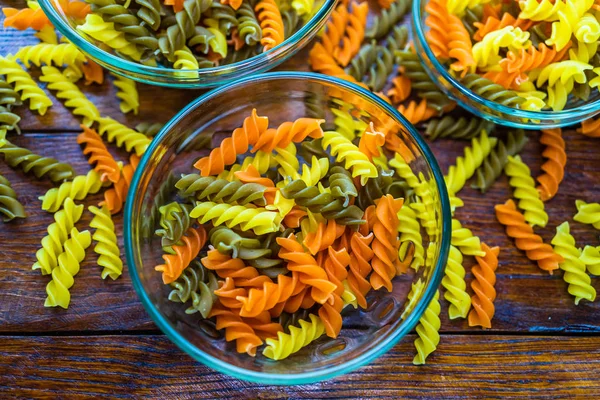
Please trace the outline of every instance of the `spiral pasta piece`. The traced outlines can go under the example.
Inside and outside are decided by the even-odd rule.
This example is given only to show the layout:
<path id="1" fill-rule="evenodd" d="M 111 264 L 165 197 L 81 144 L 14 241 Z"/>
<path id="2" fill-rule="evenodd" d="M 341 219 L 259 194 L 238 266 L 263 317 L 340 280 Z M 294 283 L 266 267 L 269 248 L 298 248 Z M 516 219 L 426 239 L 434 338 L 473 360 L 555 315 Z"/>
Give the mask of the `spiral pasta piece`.
<path id="1" fill-rule="evenodd" d="M 402 104 L 397 108 L 398 110 L 410 123 L 415 124 L 425 121 L 435 116 L 438 112 L 433 108 L 428 107 L 428 102 L 424 98 L 418 103 L 412 100 L 406 106 Z"/>
<path id="2" fill-rule="evenodd" d="M 255 11 L 262 30 L 262 38 L 260 42 L 264 47 L 264 51 L 270 50 L 282 43 L 285 38 L 283 22 L 279 8 L 274 0 L 259 0 L 255 7 Z"/>
<path id="3" fill-rule="evenodd" d="M 125 165 L 120 172 L 120 177 L 118 181 L 114 183 L 113 187 L 105 191 L 104 196 L 104 200 L 100 205 L 106 205 L 111 214 L 115 214 L 121 211 L 126 199 L 129 188 L 139 159 L 133 157 L 137 156 L 132 156 L 130 164 Z"/>
<path id="4" fill-rule="evenodd" d="M 451 195 L 457 194 L 464 186 L 467 180 L 472 177 L 476 169 L 480 167 L 484 160 L 497 143 L 497 139 L 493 137 L 489 138 L 486 131 L 482 131 L 480 137 L 472 139 L 471 146 L 464 149 L 464 155 L 457 158 L 455 165 L 451 165 L 445 178 L 448 190 Z"/>
<path id="5" fill-rule="evenodd" d="M 191 218 L 198 218 L 200 223 L 203 224 L 212 221 L 213 225 L 216 226 L 224 224 L 230 228 L 238 225 L 243 231 L 252 229 L 258 235 L 274 232 L 278 230 L 281 217 L 278 212 L 268 211 L 263 208 L 252 208 L 239 205 L 219 204 L 212 202 L 198 202 L 190 213 Z"/>
<path id="6" fill-rule="evenodd" d="M 593 275 L 600 275 L 600 246 L 596 247 L 591 246 L 587 245 L 584 248 L 581 254 L 580 259 L 586 266 L 588 272 Z"/>
<path id="7" fill-rule="evenodd" d="M 462 254 L 467 255 L 478 256 L 482 257 L 486 255 L 481 250 L 480 239 L 476 236 L 468 229 L 463 227 L 459 220 L 452 218 L 452 229 L 451 244 L 459 248 Z"/>
<path id="8" fill-rule="evenodd" d="M 178 279 L 181 274 L 198 254 L 200 250 L 205 244 L 207 237 L 206 232 L 202 226 L 195 228 L 190 228 L 182 238 L 183 244 L 171 246 L 176 254 L 163 254 L 164 263 L 155 267 L 156 271 L 162 272 L 162 277 L 165 284 L 171 283 Z"/>
<path id="9" fill-rule="evenodd" d="M 577 306 L 582 299 L 592 302 L 596 299 L 596 291 L 591 284 L 591 279 L 586 272 L 586 265 L 580 258 L 581 254 L 581 250 L 576 247 L 575 239 L 570 233 L 569 222 L 564 222 L 556 228 L 556 233 L 551 242 L 554 248 L 555 253 L 562 257 L 563 261 L 559 263 L 559 267 L 564 271 L 563 279 L 568 283 L 568 292 L 575 297 L 575 303 Z"/>
<path id="10" fill-rule="evenodd" d="M 396 24 L 401 21 L 406 14 L 410 11 L 411 4 L 411 0 L 394 0 L 388 8 L 381 11 L 381 13 L 373 18 L 370 25 L 365 32 L 365 37 L 368 39 L 380 39 L 390 32 Z"/>
<path id="11" fill-rule="evenodd" d="M 374 157 L 379 157 L 381 152 L 381 148 L 385 142 L 385 135 L 381 132 L 375 130 L 373 123 L 371 123 L 368 128 L 363 134 L 360 139 L 358 147 L 360 151 L 368 157 L 369 161 L 372 162 Z"/>
<path id="12" fill-rule="evenodd" d="M 288 270 L 299 273 L 300 282 L 310 287 L 310 297 L 320 304 L 323 304 L 329 300 L 336 289 L 336 285 L 329 281 L 326 271 L 320 266 L 317 263 L 313 256 L 305 252 L 301 244 L 294 238 L 293 234 L 286 238 L 277 237 L 277 242 L 281 247 L 279 253 L 279 257 L 286 261 Z"/>
<path id="13" fill-rule="evenodd" d="M 118 278 L 122 273 L 123 267 L 123 263 L 120 256 L 120 250 L 118 246 L 114 223 L 112 222 L 111 214 L 105 204 L 101 209 L 93 206 L 87 208 L 95 216 L 90 223 L 90 227 L 96 229 L 92 237 L 97 243 L 93 250 L 99 255 L 97 264 L 103 268 L 101 275 L 102 279 L 109 277 L 114 280 Z"/>
<path id="14" fill-rule="evenodd" d="M 117 146 L 125 148 L 128 152 L 134 151 L 139 156 L 143 155 L 149 145 L 151 140 L 144 135 L 129 128 L 115 120 L 109 117 L 104 117 L 97 120 L 99 125 L 98 132 L 101 135 L 106 135 L 109 142 L 116 142 Z"/>
<path id="15" fill-rule="evenodd" d="M 25 148 L 19 147 L 5 139 L 0 141 L 0 154 L 4 155 L 5 162 L 12 168 L 20 168 L 26 173 L 32 172 L 39 179 L 47 176 L 53 182 L 60 182 L 74 177 L 74 170 L 69 164 L 63 163 L 53 158 L 45 157 L 38 155 Z"/>
<path id="16" fill-rule="evenodd" d="M 412 87 L 412 82 L 407 76 L 399 75 L 392 79 L 392 83 L 393 87 L 388 90 L 387 94 L 390 98 L 394 104 L 402 102 L 410 96 Z"/>
<path id="17" fill-rule="evenodd" d="M 185 45 L 186 40 L 192 38 L 195 32 L 195 28 L 198 24 L 202 16 L 212 5 L 212 0 L 185 0 L 181 10 L 177 11 L 175 15 L 175 21 L 166 30 L 166 34 L 158 39 L 158 45 L 160 50 L 166 58 L 172 61 L 174 56 L 175 51 L 182 49 Z"/>
<path id="18" fill-rule="evenodd" d="M 483 130 L 489 133 L 493 132 L 494 126 L 492 122 L 482 119 L 474 117 L 469 118 L 465 117 L 455 118 L 451 116 L 445 116 L 439 119 L 432 119 L 428 121 L 426 128 L 425 133 L 431 140 L 435 140 L 439 138 L 447 138 L 468 140 L 480 135 Z"/>
<path id="19" fill-rule="evenodd" d="M 528 140 L 523 130 L 518 130 L 509 132 L 506 141 L 498 141 L 497 145 L 492 149 L 488 155 L 483 161 L 482 165 L 475 171 L 476 178 L 476 182 L 470 186 L 479 190 L 483 193 L 493 184 L 502 173 L 508 160 L 508 156 L 514 156 L 522 150 Z"/>
<path id="20" fill-rule="evenodd" d="M 252 46 L 260 42 L 262 38 L 262 31 L 252 6 L 247 2 L 241 2 L 239 7 L 236 12 L 237 24 L 238 33 L 240 37 L 247 45 Z"/>
<path id="21" fill-rule="evenodd" d="M 376 209 L 376 218 L 372 229 L 374 234 L 372 245 L 374 256 L 371 263 L 373 271 L 370 277 L 370 282 L 373 289 L 377 290 L 384 287 L 390 292 L 392 291 L 392 285 L 391 281 L 394 276 L 406 272 L 397 269 L 399 265 L 398 258 L 398 225 L 399 223 L 397 215 L 403 204 L 403 199 L 395 199 L 390 195 L 386 195 L 377 202 Z"/>
<path id="22" fill-rule="evenodd" d="M 136 45 L 128 41 L 123 33 L 115 30 L 115 24 L 111 22 L 105 22 L 100 15 L 93 14 L 87 14 L 84 25 L 78 25 L 77 30 L 81 31 L 96 40 L 103 43 L 122 54 L 136 61 L 140 61 L 142 57 L 142 53 Z"/>
<path id="23" fill-rule="evenodd" d="M 214 202 L 245 205 L 250 203 L 254 203 L 262 206 L 266 205 L 265 195 L 266 187 L 257 183 L 243 183 L 240 181 L 231 181 L 210 176 L 204 177 L 197 174 L 189 174 L 184 176 L 174 185 L 179 189 L 181 194 L 185 196 L 193 196 L 199 200 L 209 200 Z"/>
<path id="24" fill-rule="evenodd" d="M 581 127 L 577 131 L 582 134 L 590 137 L 595 138 L 600 137 L 600 118 L 595 119 L 591 118 L 582 122 Z"/>
<path id="25" fill-rule="evenodd" d="M 351 82 L 358 84 L 359 86 L 366 87 L 366 85 L 347 73 L 344 69 L 339 66 L 333 57 L 325 48 L 322 43 L 315 43 L 315 44 L 309 53 L 309 64 L 314 71 L 339 78 Z"/>
<path id="26" fill-rule="evenodd" d="M 45 43 L 41 43 L 36 45 L 21 47 L 15 55 L 16 59 L 19 59 L 28 69 L 32 63 L 39 67 L 43 64 L 60 66 L 67 65 L 72 65 L 82 63 L 86 61 L 86 57 L 80 52 L 76 46 L 71 43 L 51 44 Z"/>
<path id="27" fill-rule="evenodd" d="M 8 7 L 3 7 L 2 11 L 5 15 L 4 24 L 3 22 L 4 27 L 12 27 L 19 30 L 24 30 L 30 28 L 39 31 L 45 27 L 52 25 L 41 8 L 34 9 L 30 8 L 17 9 Z"/>
<path id="28" fill-rule="evenodd" d="M 265 339 L 267 345 L 263 351 L 263 355 L 274 360 L 282 360 L 299 351 L 321 336 L 322 336 L 325 330 L 322 320 L 314 314 L 309 314 L 310 321 L 301 319 L 295 324 L 289 326 L 289 335 L 282 331 L 278 332 L 277 339 Z"/>
<path id="29" fill-rule="evenodd" d="M 477 64 L 473 56 L 473 50 L 471 38 L 461 19 L 454 15 L 448 15 L 446 29 L 447 29 L 448 51 L 448 56 L 456 61 L 450 65 L 450 69 L 454 71 L 461 72 L 463 76 L 470 72 L 471 73 L 475 72 L 476 64 Z"/>
<path id="30" fill-rule="evenodd" d="M 225 166 L 233 164 L 236 160 L 237 155 L 248 152 L 249 146 L 254 146 L 258 140 L 260 136 L 264 134 L 268 127 L 268 117 L 261 117 L 257 115 L 256 109 L 253 109 L 251 116 L 244 119 L 243 126 L 234 130 L 231 137 L 223 140 L 219 147 L 212 150 L 209 156 L 202 158 L 195 163 L 194 167 L 200 170 L 202 176 L 206 176 L 218 174 L 224 170 Z"/>
<path id="31" fill-rule="evenodd" d="M 54 307 L 59 306 L 67 310 L 69 305 L 71 296 L 69 290 L 74 285 L 74 277 L 79 271 L 81 262 L 85 257 L 85 249 L 91 245 L 91 235 L 89 231 L 84 231 L 80 232 L 74 227 L 70 233 L 70 237 L 64 244 L 65 251 L 58 256 L 58 265 L 52 271 L 52 280 L 47 284 L 46 289 L 47 296 L 44 307 Z"/>
<path id="32" fill-rule="evenodd" d="M 324 123 L 323 119 L 304 118 L 300 118 L 292 122 L 284 122 L 276 129 L 269 129 L 260 135 L 252 150 L 253 153 L 261 150 L 265 152 L 271 152 L 277 147 L 282 148 L 286 148 L 292 143 L 298 143 L 309 137 L 317 139 L 323 137 L 323 131 L 320 125 Z"/>
<path id="33" fill-rule="evenodd" d="M 326 53 L 332 55 L 332 60 L 334 60 L 333 55 L 334 51 L 338 47 L 341 40 L 345 33 L 346 28 L 348 24 L 349 14 L 349 8 L 344 4 L 339 4 L 334 10 L 326 23 L 326 27 L 321 42 Z"/>
<path id="34" fill-rule="evenodd" d="M 255 356 L 257 347 L 258 347 L 264 343 L 252 327 L 247 323 L 243 321 L 241 317 L 230 310 L 220 307 L 213 307 L 208 317 L 216 317 L 216 329 L 225 329 L 225 337 L 226 341 L 236 341 L 236 349 L 238 353 L 246 353 L 251 356 Z"/>
<path id="35" fill-rule="evenodd" d="M 371 288 L 371 284 L 367 278 L 372 270 L 371 263 L 374 253 L 371 248 L 371 244 L 373 240 L 373 233 L 365 236 L 359 232 L 353 232 L 350 241 L 351 256 L 348 273 L 347 281 L 353 293 L 355 294 L 358 305 L 364 309 L 368 308 L 365 296 Z"/>
<path id="36" fill-rule="evenodd" d="M 295 293 L 296 289 L 300 283 L 298 272 L 292 272 L 292 276 L 280 275 L 277 278 L 277 282 L 269 281 L 265 282 L 262 287 L 249 289 L 247 296 L 237 296 L 236 299 L 241 302 L 240 316 L 245 317 L 255 317 L 262 312 L 270 310 L 279 303 L 283 303 L 289 299 Z"/>
<path id="37" fill-rule="evenodd" d="M 439 291 L 436 291 L 436 294 L 420 319 L 416 328 L 416 332 L 418 336 L 414 343 L 417 353 L 413 360 L 413 364 L 418 365 L 423 365 L 428 357 L 436 348 L 439 343 L 440 338 L 439 331 L 441 324 L 439 317 L 441 309 L 439 301 Z"/>
<path id="38" fill-rule="evenodd" d="M 336 161 L 340 162 L 345 162 L 345 168 L 351 169 L 353 178 L 360 176 L 361 184 L 364 185 L 369 178 L 374 178 L 378 176 L 377 169 L 369 160 L 367 156 L 362 153 L 356 145 L 336 131 L 329 131 L 324 133 L 323 137 L 322 146 L 326 151 L 329 146 L 332 155 L 336 157 Z"/>
<path id="39" fill-rule="evenodd" d="M 9 182 L 4 176 L 0 175 L 0 214 L 4 215 L 3 222 L 8 222 L 16 218 L 25 218 L 27 215 L 24 208 L 22 204 L 18 201 L 16 193 L 12 188 Z"/>
<path id="40" fill-rule="evenodd" d="M 44 66 L 42 69 L 42 75 L 40 81 L 48 83 L 48 89 L 57 91 L 56 97 L 65 100 L 65 106 L 73 109 L 72 113 L 77 116 L 82 116 L 83 124 L 89 127 L 100 117 L 99 112 L 96 107 L 79 89 L 76 85 L 69 81 L 67 77 L 60 71 L 56 68 L 51 66 Z"/>
<path id="41" fill-rule="evenodd" d="M 64 208 L 54 214 L 54 222 L 47 227 L 48 235 L 41 239 L 42 248 L 36 251 L 36 257 L 37 261 L 32 266 L 33 270 L 39 269 L 43 275 L 50 274 L 54 268 L 58 267 L 58 257 L 63 251 L 63 246 L 75 224 L 81 217 L 83 210 L 83 205 L 76 206 L 72 199 L 67 199 L 64 204 Z"/>
<path id="42" fill-rule="evenodd" d="M 410 266 L 417 271 L 424 263 L 424 251 L 423 242 L 420 230 L 420 226 L 417 215 L 413 209 L 409 207 L 402 207 L 397 215 L 399 222 L 398 227 L 398 231 L 400 235 L 399 240 L 400 245 L 398 251 L 400 261 L 406 261 L 408 253 L 410 245 L 414 246 L 414 250 Z"/>
<path id="43" fill-rule="evenodd" d="M 319 223 L 316 231 L 308 233 L 304 238 L 303 243 L 305 247 L 309 250 L 310 254 L 315 255 L 319 252 L 325 250 L 333 244 L 345 231 L 345 226 L 336 224 L 335 220 L 330 220 L 328 221 Z"/>
<path id="44" fill-rule="evenodd" d="M 482 242 L 481 249 L 486 255 L 482 257 L 477 256 L 476 259 L 478 264 L 471 269 L 475 279 L 471 283 L 474 294 L 471 298 L 472 308 L 468 316 L 469 326 L 481 326 L 484 328 L 491 328 L 491 321 L 495 312 L 494 301 L 496 297 L 495 282 L 496 284 L 496 276 L 495 272 L 498 266 L 499 247 L 495 247 L 491 248 Z"/>
<path id="45" fill-rule="evenodd" d="M 425 10 L 427 14 L 425 21 L 426 26 L 429 27 L 426 38 L 434 54 L 438 58 L 449 58 L 449 41 L 447 29 L 449 16 L 445 1 L 441 0 L 431 0 L 426 3 Z"/>
<path id="46" fill-rule="evenodd" d="M 216 276 L 205 268 L 199 261 L 193 261 L 190 266 L 186 268 L 178 280 L 170 284 L 172 289 L 168 296 L 169 301 L 180 303 L 186 303 L 191 299 L 191 304 L 185 311 L 186 314 L 194 314 L 199 312 L 203 318 L 207 318 L 212 309 L 213 305 L 217 299 L 214 293 L 218 288 L 219 285 Z"/>
<path id="47" fill-rule="evenodd" d="M 84 146 L 83 154 L 90 156 L 88 160 L 89 164 L 94 165 L 94 170 L 100 174 L 101 174 L 101 181 L 109 181 L 115 183 L 120 179 L 120 170 L 119 166 L 104 144 L 101 138 L 96 131 L 89 128 L 84 125 L 81 125 L 82 133 L 77 136 L 77 143 L 85 145 Z"/>
<path id="48" fill-rule="evenodd" d="M 476 74 L 467 74 L 461 81 L 465 87 L 480 96 L 489 100 L 497 102 L 509 107 L 517 107 L 525 102 L 525 98 L 520 96 L 514 91 L 505 89 L 502 85 L 494 83 L 493 81 Z"/>
<path id="49" fill-rule="evenodd" d="M 358 52 L 365 35 L 365 29 L 367 21 L 367 17 L 369 10 L 368 3 L 353 4 L 352 12 L 348 14 L 348 25 L 346 28 L 345 34 L 341 39 L 341 45 L 334 47 L 333 55 L 335 60 L 343 67 L 347 66 L 350 61 Z"/>
<path id="50" fill-rule="evenodd" d="M 118 98 L 121 99 L 120 104 L 120 108 L 121 112 L 125 114 L 131 112 L 132 112 L 136 115 L 138 114 L 139 106 L 139 97 L 136 86 L 135 82 L 132 80 L 116 74 L 112 74 L 115 79 L 113 82 L 113 85 L 118 88 L 117 95 Z"/>
<path id="51" fill-rule="evenodd" d="M 593 225 L 592 226 L 600 231 L 600 203 L 587 203 L 581 200 L 576 200 L 576 206 L 578 211 L 574 217 L 574 220 L 581 223 Z"/>
<path id="52" fill-rule="evenodd" d="M 500 223 L 505 226 L 507 235 L 515 240 L 515 244 L 520 250 L 525 251 L 527 257 L 531 260 L 536 262 L 541 269 L 550 273 L 559 268 L 559 263 L 564 261 L 562 256 L 554 252 L 551 246 L 543 242 L 542 238 L 534 233 L 530 225 L 527 224 L 523 216 L 517 209 L 515 203 L 509 199 L 506 203 L 495 206 L 496 216 Z"/>
<path id="53" fill-rule="evenodd" d="M 81 69 L 84 75 L 85 79 L 85 84 L 90 85 L 94 83 L 101 85 L 104 81 L 104 73 L 103 68 L 92 60 L 88 60 L 87 62 L 81 65 Z"/>
<path id="54" fill-rule="evenodd" d="M 521 160 L 520 156 L 508 156 L 506 165 L 504 169 L 509 179 L 509 183 L 514 189 L 513 196 L 519 200 L 518 207 L 524 211 L 524 218 L 532 227 L 537 226 L 545 227 L 549 219 L 547 214 L 544 209 L 544 204 L 540 198 L 540 194 L 535 188 L 535 183 L 532 177 L 528 166 Z"/>
<path id="55" fill-rule="evenodd" d="M 70 198 L 74 200 L 82 200 L 89 194 L 97 193 L 102 188 L 102 181 L 100 176 L 95 170 L 90 170 L 87 175 L 81 175 L 77 176 L 71 181 L 64 182 L 57 188 L 53 188 L 47 191 L 45 195 L 40 197 L 42 201 L 42 209 L 51 212 L 56 212 L 64 204 L 66 199 Z"/>
<path id="56" fill-rule="evenodd" d="M 450 304 L 448 309 L 449 319 L 466 318 L 471 306 L 471 299 L 466 291 L 465 270 L 462 265 L 463 259 L 461 252 L 455 246 L 450 246 L 448 261 L 445 270 L 445 274 L 442 280 L 442 285 L 446 290 L 444 297 Z"/>
<path id="57" fill-rule="evenodd" d="M 565 143 L 562 137 L 562 132 L 560 128 L 542 130 L 542 134 L 539 141 L 546 146 L 542 154 L 546 160 L 541 167 L 543 173 L 536 178 L 539 184 L 537 188 L 540 193 L 542 200 L 546 201 L 552 198 L 556 195 L 559 186 L 564 177 L 564 170 L 567 160 L 567 156 L 565 150 Z"/>
<path id="58" fill-rule="evenodd" d="M 44 92 L 41 88 L 39 88 L 31 76 L 13 59 L 9 56 L 5 57 L 0 56 L 0 75 L 4 75 L 8 83 L 14 85 L 14 90 L 20 94 L 20 97 L 23 102 L 29 100 L 31 110 L 37 111 L 40 115 L 44 115 L 49 107 L 53 104 L 49 97 Z"/>
<path id="59" fill-rule="evenodd" d="M 503 13 L 501 18 L 497 18 L 496 16 L 489 16 L 482 22 L 477 21 L 473 24 L 477 31 L 473 35 L 474 40 L 481 41 L 488 33 L 502 29 L 508 26 L 519 28 L 523 31 L 527 31 L 532 26 L 533 22 L 519 18 L 516 18 L 508 12 Z"/>
<path id="60" fill-rule="evenodd" d="M 501 60 L 500 51 L 501 48 L 509 48 L 512 50 L 519 50 L 525 48 L 530 44 L 528 32 L 524 32 L 519 28 L 511 26 L 506 26 L 504 28 L 491 32 L 484 36 L 482 40 L 473 45 L 472 50 L 472 54 L 474 61 L 478 67 L 484 67 L 497 64 Z"/>

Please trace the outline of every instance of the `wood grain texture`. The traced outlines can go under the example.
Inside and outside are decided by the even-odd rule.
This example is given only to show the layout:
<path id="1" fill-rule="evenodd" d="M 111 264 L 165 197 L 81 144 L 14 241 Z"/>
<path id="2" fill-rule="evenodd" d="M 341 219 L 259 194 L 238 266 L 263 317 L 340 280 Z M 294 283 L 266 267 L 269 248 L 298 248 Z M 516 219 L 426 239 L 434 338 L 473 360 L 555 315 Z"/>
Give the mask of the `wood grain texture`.
<path id="1" fill-rule="evenodd" d="M 5 371 L 0 377 L 0 396 L 87 398 L 91 396 L 117 398 L 232 398 L 236 399 L 359 398 L 377 398 L 407 396 L 414 398 L 462 398 L 466 396 L 490 398 L 526 396 L 540 398 L 552 398 L 599 393 L 600 385 L 594 374 L 600 367 L 600 338 L 476 335 L 444 335 L 437 351 L 430 358 L 430 364 L 416 367 L 411 364 L 413 351 L 412 334 L 385 355 L 357 371 L 327 382 L 291 387 L 270 386 L 250 383 L 227 377 L 186 357 L 164 336 L 140 335 L 89 337 L 74 336 L 46 337 L 3 337 L 0 349 L 0 371 Z"/>

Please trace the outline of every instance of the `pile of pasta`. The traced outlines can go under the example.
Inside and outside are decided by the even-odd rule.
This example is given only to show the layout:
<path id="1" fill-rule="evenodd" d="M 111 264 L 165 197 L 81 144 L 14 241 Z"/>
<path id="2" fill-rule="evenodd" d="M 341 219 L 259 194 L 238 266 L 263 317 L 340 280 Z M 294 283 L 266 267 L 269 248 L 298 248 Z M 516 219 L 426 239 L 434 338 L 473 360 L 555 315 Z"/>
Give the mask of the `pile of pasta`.
<path id="1" fill-rule="evenodd" d="M 147 65 L 186 70 L 194 70 L 238 62 L 275 48 L 299 30 L 323 5 L 324 0 L 295 0 L 291 1 L 257 0 L 186 0 L 144 1 L 88 0 L 83 1 L 63 0 L 59 3 L 66 15 L 75 25 L 77 30 L 101 47 L 127 60 Z M 33 0 L 27 9 L 19 10 L 4 8 L 5 20 L 4 25 L 20 29 L 33 28 L 44 33 L 52 30 L 52 24 Z M 183 77 L 194 77 L 193 73 L 187 72 Z"/>
<path id="2" fill-rule="evenodd" d="M 426 39 L 433 53 L 466 88 L 483 97 L 513 108 L 534 111 L 551 109 L 557 111 L 588 100 L 593 90 L 600 86 L 600 58 L 598 54 L 598 40 L 600 36 L 600 25 L 597 2 L 593 0 L 567 0 L 563 1 L 535 0 L 508 2 L 500 0 L 429 0 L 425 7 L 427 15 L 425 23 L 428 28 Z"/>
<path id="3" fill-rule="evenodd" d="M 402 175 L 387 164 L 387 156 L 382 149 L 386 137 L 371 124 L 356 136 L 348 137 L 337 131 L 323 131 L 324 119 L 302 118 L 270 127 L 268 116 L 260 116 L 255 109 L 221 144 L 193 165 L 200 172 L 184 175 L 175 183 L 181 200 L 160 206 L 160 227 L 155 233 L 161 237 L 165 261 L 154 269 L 162 273 L 163 282 L 173 287 L 168 299 L 185 303 L 193 292 L 198 295 L 187 312 L 200 312 L 204 318 L 215 318 L 216 329 L 223 329 L 226 340 L 235 341 L 238 352 L 255 355 L 258 347 L 266 343 L 263 354 L 274 359 L 284 359 L 323 335 L 336 339 L 342 327 L 342 309 L 347 306 L 367 308 L 367 294 L 374 289 L 391 291 L 394 277 L 433 262 L 430 255 L 425 263 L 422 240 L 415 213 L 403 199 L 413 192 L 404 177 L 410 169 L 399 153 L 393 159 Z M 436 226 L 431 205 L 433 194 L 424 195 L 425 187 L 419 186 L 428 205 L 425 211 L 430 224 Z M 298 320 L 299 326 L 282 326 L 282 322 L 299 312 L 306 318 Z"/>

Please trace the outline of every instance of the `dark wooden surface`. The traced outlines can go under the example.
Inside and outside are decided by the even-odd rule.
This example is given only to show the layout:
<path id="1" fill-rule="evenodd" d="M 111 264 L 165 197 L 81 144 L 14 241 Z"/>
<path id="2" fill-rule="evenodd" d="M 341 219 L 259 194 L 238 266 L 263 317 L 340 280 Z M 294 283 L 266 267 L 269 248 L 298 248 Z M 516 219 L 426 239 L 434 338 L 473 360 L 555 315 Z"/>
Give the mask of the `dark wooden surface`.
<path id="1" fill-rule="evenodd" d="M 407 337 L 389 353 L 372 364 L 353 373 L 324 383 L 287 388 L 269 387 L 243 382 L 221 375 L 193 361 L 158 331 L 137 299 L 127 273 L 115 281 L 100 279 L 95 254 L 90 249 L 72 292 L 72 303 L 68 311 L 43 307 L 47 279 L 31 269 L 40 241 L 52 219 L 51 214 L 41 211 L 38 197 L 51 187 L 51 183 L 37 181 L 18 171 L 12 171 L 0 160 L 0 172 L 10 180 L 29 214 L 29 218 L 0 226 L 0 336 L 0 396 L 90 396 L 125 397 L 130 396 L 206 398 L 225 397 L 239 398 L 316 397 L 340 398 L 393 396 L 438 397 L 530 395 L 551 397 L 600 393 L 600 388 L 595 375 L 600 363 L 600 305 L 584 303 L 575 307 L 560 273 L 550 276 L 541 271 L 515 248 L 495 219 L 492 207 L 512 196 L 504 177 L 485 196 L 468 188 L 460 194 L 466 205 L 456 216 L 488 244 L 502 246 L 497 287 L 496 314 L 490 332 L 471 328 L 463 321 L 448 321 L 444 304 L 442 312 L 442 336 L 439 349 L 428 360 L 428 366 L 414 367 L 412 363 L 414 336 Z M 546 228 L 537 230 L 548 242 L 556 226 L 566 220 L 572 222 L 577 198 L 600 202 L 600 141 L 583 137 L 570 128 L 564 132 L 569 160 L 566 177 L 556 198 L 546 205 L 551 220 Z M 71 163 L 79 174 L 88 171 L 87 163 L 75 141 L 79 123 L 54 96 L 54 105 L 44 117 L 33 115 L 24 107 L 18 107 L 23 135 L 10 138 L 15 143 Z M 106 85 L 83 88 L 103 115 L 109 115 L 132 126 L 141 121 L 165 122 L 202 91 L 183 91 L 138 85 L 141 103 L 139 116 L 124 116 L 119 112 L 114 87 Z M 20 46 L 37 42 L 30 33 L 4 29 L 0 34 L 0 55 L 13 52 Z M 444 171 L 460 155 L 465 142 L 445 141 L 432 142 L 432 147 Z M 537 132 L 531 132 L 529 142 L 522 155 L 535 176 L 542 162 Z M 592 227 L 572 223 L 572 231 L 579 244 L 600 244 L 598 233 Z M 306 50 L 279 69 L 306 69 Z M 0 0 L 0 5 L 22 7 L 24 2 Z M 470 268 L 474 261 L 466 258 L 467 282 L 471 282 Z M 122 218 L 120 214 L 115 220 L 121 234 Z M 595 277 L 592 284 L 600 291 L 600 282 Z M 159 94 L 161 98 L 160 106 L 153 102 Z M 96 202 L 100 197 L 91 197 L 90 203 Z"/>

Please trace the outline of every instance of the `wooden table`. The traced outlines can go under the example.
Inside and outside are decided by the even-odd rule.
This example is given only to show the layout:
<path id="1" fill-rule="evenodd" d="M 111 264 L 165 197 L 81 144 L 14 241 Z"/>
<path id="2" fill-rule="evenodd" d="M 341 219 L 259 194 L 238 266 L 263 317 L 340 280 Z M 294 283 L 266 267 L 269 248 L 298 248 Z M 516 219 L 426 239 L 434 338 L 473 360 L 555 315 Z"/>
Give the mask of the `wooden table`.
<path id="1" fill-rule="evenodd" d="M 559 271 L 552 276 L 542 272 L 515 247 L 495 219 L 493 207 L 511 196 L 505 176 L 485 196 L 468 188 L 460 193 L 466 205 L 456 216 L 487 243 L 502 247 L 498 272 L 496 311 L 492 329 L 487 331 L 469 327 L 466 321 L 449 321 L 444 303 L 440 346 L 424 366 L 412 366 L 414 335 L 410 335 L 384 356 L 355 372 L 327 382 L 293 387 L 272 387 L 240 381 L 220 374 L 196 362 L 173 345 L 153 324 L 135 295 L 128 273 L 115 281 L 100 279 L 95 254 L 90 249 L 72 292 L 72 303 L 68 310 L 44 308 L 45 287 L 49 279 L 30 269 L 52 215 L 41 210 L 38 197 L 52 186 L 49 182 L 36 180 L 0 162 L 0 172 L 11 181 L 29 215 L 27 219 L 0 225 L 0 397 L 67 396 L 151 397 L 232 398 L 326 397 L 330 398 L 403 396 L 424 397 L 499 396 L 530 395 L 546 397 L 600 393 L 597 371 L 600 366 L 600 304 L 583 302 L 575 306 Z M 575 198 L 600 201 L 600 140 L 592 140 L 567 129 L 564 133 L 569 158 L 566 177 L 556 198 L 546 205 L 551 219 L 548 228 L 538 230 L 548 242 L 556 226 L 566 220 L 571 222 L 575 211 Z M 79 124 L 57 98 L 52 98 L 55 104 L 44 117 L 33 116 L 25 107 L 20 107 L 22 135 L 10 138 L 14 143 L 70 163 L 82 174 L 89 168 L 75 139 Z M 164 122 L 202 92 L 174 90 L 139 85 L 141 104 L 139 115 L 125 117 L 119 111 L 114 88 L 106 84 L 84 88 L 85 92 L 104 115 L 109 115 L 132 126 L 141 121 Z M 0 32 L 0 55 L 15 52 L 19 46 L 37 42 L 30 33 L 6 30 Z M 445 140 L 431 144 L 444 171 L 461 152 L 465 143 Z M 523 154 L 524 159 L 537 175 L 542 161 L 537 132 L 533 132 Z M 572 222 L 572 232 L 579 244 L 599 244 L 598 233 L 591 227 Z M 305 69 L 306 50 L 280 69 Z M 0 6 L 24 7 L 24 2 L 1 0 Z M 474 261 L 466 261 L 468 283 L 472 280 L 470 269 Z M 122 214 L 115 218 L 121 236 Z M 594 278 L 593 285 L 600 291 L 600 281 Z M 87 216 L 81 223 L 82 228 L 90 222 Z"/>

